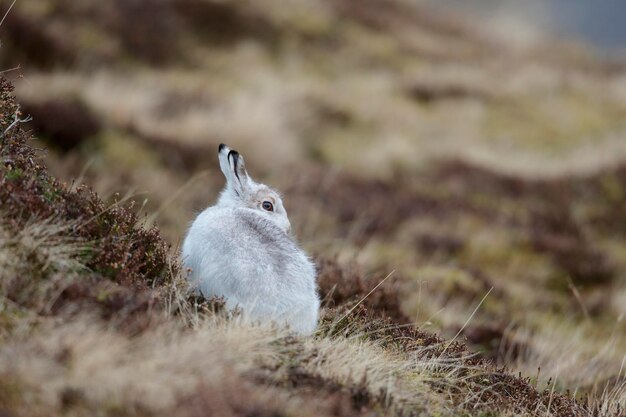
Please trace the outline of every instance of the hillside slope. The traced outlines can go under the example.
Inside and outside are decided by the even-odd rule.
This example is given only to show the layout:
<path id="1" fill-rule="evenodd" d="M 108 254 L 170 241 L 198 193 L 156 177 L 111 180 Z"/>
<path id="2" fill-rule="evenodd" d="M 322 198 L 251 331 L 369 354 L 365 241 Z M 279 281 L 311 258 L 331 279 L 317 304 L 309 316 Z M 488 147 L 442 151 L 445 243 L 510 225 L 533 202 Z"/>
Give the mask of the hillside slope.
<path id="1" fill-rule="evenodd" d="M 2 79 L 2 165 L 0 169 L 2 226 L 0 257 L 2 264 L 0 300 L 0 411 L 10 416 L 59 415 L 237 415 L 294 415 L 337 416 L 362 415 L 465 415 L 508 414 L 591 415 L 586 407 L 556 393 L 549 386 L 541 393 L 526 380 L 513 376 L 470 354 L 462 344 L 401 326 L 401 322 L 383 318 L 375 307 L 386 305 L 365 300 L 370 309 L 354 304 L 373 283 L 355 275 L 347 285 L 354 294 L 341 293 L 333 308 L 327 308 L 319 331 L 312 339 L 295 338 L 282 330 L 242 322 L 221 312 L 219 300 L 208 304 L 184 298 L 184 287 L 178 281 L 176 265 L 167 258 L 166 248 L 156 229 L 144 230 L 132 213 L 118 204 L 106 207 L 94 193 L 84 188 L 73 190 L 53 179 L 40 163 L 20 122 L 21 113 L 10 95 L 11 86 Z M 325 262 L 322 295 L 330 296 L 343 273 L 333 262 Z M 395 286 L 387 286 L 380 301 L 396 299 Z"/>

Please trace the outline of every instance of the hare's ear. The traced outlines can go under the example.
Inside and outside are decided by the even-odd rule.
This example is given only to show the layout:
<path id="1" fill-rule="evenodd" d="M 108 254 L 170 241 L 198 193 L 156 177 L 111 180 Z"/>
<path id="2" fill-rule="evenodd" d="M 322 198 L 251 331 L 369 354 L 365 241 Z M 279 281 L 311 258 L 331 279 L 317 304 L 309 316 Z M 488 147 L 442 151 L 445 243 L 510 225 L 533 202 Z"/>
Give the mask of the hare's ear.
<path id="1" fill-rule="evenodd" d="M 248 188 L 250 179 L 245 168 L 245 163 L 243 158 L 236 150 L 231 150 L 223 144 L 220 144 L 218 154 L 221 169 L 227 180 L 227 187 L 232 188 L 238 195 L 242 196 Z"/>

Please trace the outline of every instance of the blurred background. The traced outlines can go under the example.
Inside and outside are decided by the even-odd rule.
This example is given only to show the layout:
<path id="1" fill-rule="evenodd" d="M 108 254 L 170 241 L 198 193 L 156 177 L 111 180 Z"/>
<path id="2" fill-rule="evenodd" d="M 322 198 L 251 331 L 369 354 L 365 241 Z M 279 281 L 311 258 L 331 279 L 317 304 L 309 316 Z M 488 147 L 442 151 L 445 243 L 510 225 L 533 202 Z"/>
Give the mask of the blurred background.
<path id="1" fill-rule="evenodd" d="M 217 164 L 217 144 L 224 142 L 244 154 L 250 175 L 281 190 L 298 239 L 322 267 L 325 260 L 334 260 L 347 270 L 383 277 L 392 269 L 403 315 L 421 328 L 453 337 L 459 330 L 475 350 L 523 374 L 557 378 L 556 389 L 595 393 L 624 379 L 620 371 L 626 352 L 626 54 L 626 3 L 619 1 L 536 0 L 532 1 L 286 0 L 229 1 L 225 0 L 1 0 L 1 15 L 11 8 L 0 28 L 0 71 L 13 81 L 24 112 L 33 116 L 31 125 L 50 171 L 67 183 L 86 183 L 110 200 L 132 197 L 150 225 L 156 221 L 176 252 L 187 226 L 197 212 L 213 203 L 224 182 Z M 471 313 L 488 293 L 475 315 Z"/>
<path id="2" fill-rule="evenodd" d="M 522 2 L 510 0 L 433 0 L 428 2 L 431 5 L 441 6 L 449 10 L 457 9 L 483 19 L 501 19 L 520 23 L 522 25 L 532 26 L 546 35 L 557 36 L 564 38 L 573 38 L 578 42 L 585 43 L 596 49 L 595 53 L 604 52 L 623 55 L 626 44 L 626 28 L 623 22 L 626 11 L 626 5 L 620 0 L 604 0 L 594 3 L 578 0 L 529 0 Z"/>

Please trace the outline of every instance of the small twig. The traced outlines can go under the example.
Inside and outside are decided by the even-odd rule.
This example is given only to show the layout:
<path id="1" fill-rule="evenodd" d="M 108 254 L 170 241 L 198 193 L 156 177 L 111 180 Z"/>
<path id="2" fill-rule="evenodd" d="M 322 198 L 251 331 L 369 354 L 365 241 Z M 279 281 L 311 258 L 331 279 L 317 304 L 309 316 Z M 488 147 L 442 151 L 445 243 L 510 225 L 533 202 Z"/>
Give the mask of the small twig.
<path id="1" fill-rule="evenodd" d="M 549 400 L 547 406 L 547 408 L 545 414 L 547 416 L 551 415 L 551 413 L 550 411 L 553 399 L 558 376 L 554 376 L 554 380 L 550 393 Z M 558 375 L 558 367 L 557 369 L 557 375 Z"/>
<path id="2" fill-rule="evenodd" d="M 591 320 L 590 316 L 586 307 L 583 301 L 580 293 L 574 284 L 571 278 L 571 277 L 568 276 L 568 286 L 569 288 L 572 292 L 579 304 L 582 310 L 584 315 L 587 322 L 590 322 Z"/>
<path id="3" fill-rule="evenodd" d="M 420 281 L 419 284 L 419 288 L 417 306 L 417 311 L 415 315 L 415 320 L 417 324 L 418 319 L 419 320 L 421 305 L 422 287 L 423 281 Z"/>
<path id="4" fill-rule="evenodd" d="M 14 0 L 4 15 L 2 19 L 1 21 L 0 19 L 0 27 L 1 27 L 4 21 L 13 7 L 17 1 L 18 0 Z"/>
<path id="5" fill-rule="evenodd" d="M 539 383 L 541 372 L 541 367 L 538 367 L 535 381 L 534 388 L 536 389 Z"/>
<path id="6" fill-rule="evenodd" d="M 445 307 L 443 307 L 441 308 L 426 319 L 426 320 L 416 329 L 421 331 L 424 327 L 424 325 L 430 325 L 432 324 L 432 320 L 442 312 L 445 310 Z"/>
<path id="7" fill-rule="evenodd" d="M 337 321 L 336 321 L 334 326 L 333 327 L 332 331 L 336 325 L 340 323 L 346 318 L 370 295 L 378 288 L 389 278 L 395 273 L 395 270 L 393 270 L 382 280 L 369 292 L 355 305 L 343 316 Z"/>
<path id="8" fill-rule="evenodd" d="M 17 70 L 19 70 L 21 67 L 22 66 L 18 64 L 17 66 L 9 69 L 0 71 L 0 74 L 3 74 Z"/>
<path id="9" fill-rule="evenodd" d="M 14 117 L 14 121 L 5 129 L 0 137 L 3 140 L 8 132 L 17 125 L 21 123 L 26 123 L 32 120 L 32 116 L 27 116 L 26 118 L 22 119 L 19 118 L 19 105 L 18 108 L 15 113 Z"/>
<path id="10" fill-rule="evenodd" d="M 490 289 L 485 295 L 469 317 L 461 328 L 453 338 L 446 346 L 442 352 L 441 351 L 440 357 L 442 356 L 457 338 L 463 331 L 472 319 L 476 313 L 493 289 L 493 287 L 490 288 Z"/>
<path id="11" fill-rule="evenodd" d="M 73 181 L 69 188 L 69 191 L 72 192 L 76 190 L 84 181 L 87 172 L 93 163 L 95 159 L 95 158 L 92 157 L 84 164 L 79 174 Z"/>

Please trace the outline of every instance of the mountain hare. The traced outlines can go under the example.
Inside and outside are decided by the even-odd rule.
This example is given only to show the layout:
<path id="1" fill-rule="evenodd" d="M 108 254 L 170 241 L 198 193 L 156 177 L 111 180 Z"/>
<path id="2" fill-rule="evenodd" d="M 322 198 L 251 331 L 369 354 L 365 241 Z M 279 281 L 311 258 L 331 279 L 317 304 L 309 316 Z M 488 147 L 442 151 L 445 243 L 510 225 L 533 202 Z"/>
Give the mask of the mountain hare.
<path id="1" fill-rule="evenodd" d="M 184 242 L 182 252 L 184 265 L 191 270 L 189 277 L 191 283 L 204 297 L 223 296 L 229 309 L 239 307 L 244 315 L 255 320 L 270 320 L 283 324 L 288 324 L 292 330 L 302 334 L 312 334 L 317 324 L 320 302 L 317 292 L 315 267 L 302 249 L 297 245 L 289 234 L 291 226 L 279 194 L 268 186 L 254 182 L 247 174 L 242 155 L 220 143 L 218 153 L 220 167 L 226 178 L 226 185 L 215 205 L 204 210 L 191 225 Z"/>

